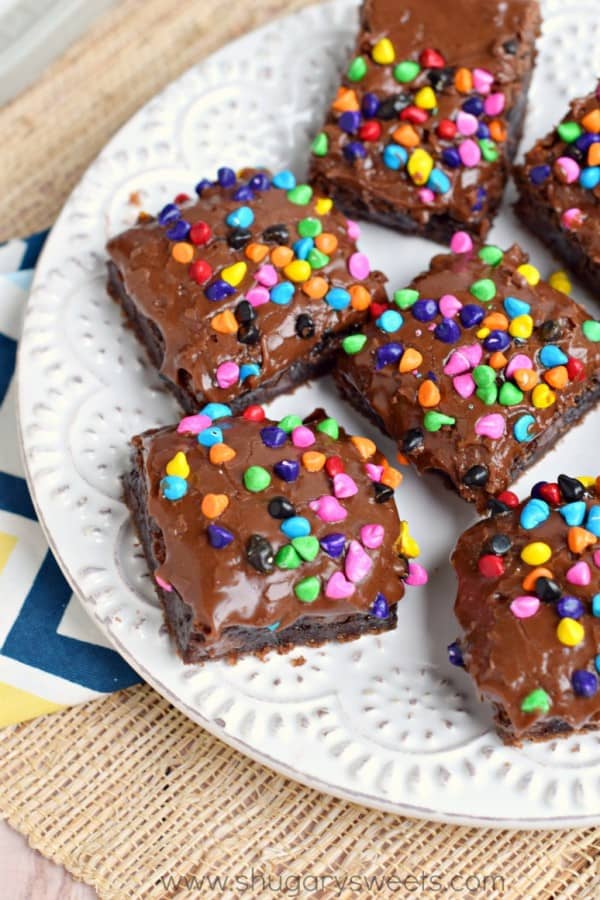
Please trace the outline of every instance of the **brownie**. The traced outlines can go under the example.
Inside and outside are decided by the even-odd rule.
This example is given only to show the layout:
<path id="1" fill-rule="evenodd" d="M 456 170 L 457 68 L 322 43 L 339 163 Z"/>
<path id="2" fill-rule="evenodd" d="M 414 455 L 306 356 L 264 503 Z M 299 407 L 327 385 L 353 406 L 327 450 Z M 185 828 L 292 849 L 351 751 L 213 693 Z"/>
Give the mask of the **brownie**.
<path id="1" fill-rule="evenodd" d="M 600 478 L 560 476 L 556 482 L 539 482 L 522 504 L 512 492 L 507 498 L 506 511 L 478 522 L 460 537 L 451 559 L 459 581 L 455 612 L 465 636 L 448 648 L 451 662 L 465 666 L 483 698 L 493 704 L 498 732 L 507 744 L 518 744 L 523 740 L 540 740 L 600 728 L 599 656 L 600 644 Z"/>
<path id="2" fill-rule="evenodd" d="M 500 203 L 514 153 L 521 134 L 540 23 L 537 0 L 454 0 L 451 6 L 436 0 L 365 0 L 361 9 L 360 31 L 354 53 L 321 131 L 313 141 L 309 179 L 317 191 L 332 196 L 347 214 L 447 243 L 457 227 L 484 238 Z"/>
<path id="3" fill-rule="evenodd" d="M 355 239 L 359 229 L 334 208 L 330 199 L 317 197 L 308 185 L 296 183 L 293 173 L 246 169 L 236 175 L 230 168 L 220 168 L 216 182 L 200 181 L 194 201 L 181 195 L 162 209 L 155 220 L 144 214 L 136 226 L 109 240 L 109 291 L 121 303 L 151 359 L 186 411 L 195 412 L 206 402 L 224 402 L 237 411 L 249 403 L 266 400 L 330 369 L 342 336 L 363 320 L 371 300 L 385 297 L 383 274 L 370 271 L 367 257 L 357 250 Z"/>
<path id="4" fill-rule="evenodd" d="M 525 224 L 574 270 L 596 295 L 600 295 L 600 82 L 597 89 L 584 97 L 573 101 L 567 113 L 556 129 L 537 142 L 526 155 L 524 164 L 515 168 L 515 178 L 519 192 L 516 211 Z"/>
<path id="5" fill-rule="evenodd" d="M 220 657 L 234 661 L 243 654 L 346 639 L 391 630 L 396 624 L 395 604 L 403 597 L 405 583 L 422 584 L 426 579 L 425 569 L 413 561 L 419 550 L 405 523 L 399 520 L 393 492 L 402 479 L 368 438 L 347 435 L 337 422 L 319 409 L 303 421 L 292 414 L 277 422 L 267 419 L 261 406 L 252 405 L 236 418 L 222 404 L 211 404 L 203 413 L 184 418 L 178 426 L 154 429 L 132 439 L 132 469 L 125 481 L 126 493 L 171 634 L 182 658 L 187 664 Z"/>
<path id="6" fill-rule="evenodd" d="M 335 377 L 343 395 L 399 443 L 400 449 L 419 471 L 437 470 L 464 499 L 484 508 L 526 468 L 545 453 L 579 419 L 600 400 L 600 325 L 585 309 L 545 282 L 517 244 L 505 252 L 490 244 L 475 250 L 467 233 L 458 232 L 451 243 L 458 252 L 434 256 L 428 271 L 417 277 L 409 287 L 395 292 L 393 304 L 357 334 L 346 338 Z"/>

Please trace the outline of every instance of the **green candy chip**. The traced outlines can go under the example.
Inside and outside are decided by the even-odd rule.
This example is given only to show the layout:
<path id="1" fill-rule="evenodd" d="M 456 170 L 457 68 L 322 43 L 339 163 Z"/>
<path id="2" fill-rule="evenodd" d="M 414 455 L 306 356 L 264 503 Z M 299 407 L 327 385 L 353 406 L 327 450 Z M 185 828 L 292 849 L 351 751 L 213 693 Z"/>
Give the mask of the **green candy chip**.
<path id="1" fill-rule="evenodd" d="M 551 707 L 551 700 L 547 692 L 542 688 L 536 688 L 524 698 L 521 704 L 521 711 L 527 713 L 538 713 L 547 714 Z"/>
<path id="2" fill-rule="evenodd" d="M 311 144 L 311 151 L 315 156 L 322 157 L 327 155 L 329 144 L 328 138 L 325 132 L 319 132 L 313 140 Z"/>
<path id="3" fill-rule="evenodd" d="M 299 416 L 290 414 L 281 419 L 278 423 L 278 427 L 282 430 L 289 434 L 297 427 L 302 426 L 302 420 Z"/>
<path id="4" fill-rule="evenodd" d="M 419 292 L 416 290 L 407 288 L 395 291 L 393 297 L 394 301 L 399 308 L 405 310 L 413 306 L 419 297 Z"/>
<path id="5" fill-rule="evenodd" d="M 318 554 L 320 545 L 318 539 L 312 535 L 295 538 L 291 541 L 292 546 L 302 559 L 306 561 L 312 561 Z"/>
<path id="6" fill-rule="evenodd" d="M 560 138 L 566 143 L 572 143 L 578 139 L 582 133 L 582 127 L 576 122 L 570 121 L 559 124 L 557 131 Z"/>
<path id="7" fill-rule="evenodd" d="M 393 75 L 396 81 L 400 83 L 407 83 L 414 80 L 420 71 L 420 66 L 417 62 L 409 60 L 405 60 L 398 63 L 393 70 Z"/>
<path id="8" fill-rule="evenodd" d="M 328 264 L 331 258 L 315 247 L 308 252 L 307 260 L 312 269 L 317 269 L 322 268 Z"/>
<path id="9" fill-rule="evenodd" d="M 297 229 L 300 236 L 304 238 L 309 237 L 314 238 L 321 234 L 323 229 L 322 223 L 319 219 L 312 217 L 308 217 L 300 220 L 298 223 Z"/>
<path id="10" fill-rule="evenodd" d="M 339 423 L 333 418 L 326 418 L 316 426 L 316 430 L 327 435 L 334 440 L 339 439 Z"/>
<path id="11" fill-rule="evenodd" d="M 352 334 L 354 335 L 349 335 L 342 340 L 342 349 L 349 355 L 354 355 L 359 353 L 365 345 L 367 341 L 366 335 L 362 334 Z"/>
<path id="12" fill-rule="evenodd" d="M 492 405 L 496 403 L 498 396 L 498 388 L 494 383 L 477 388 L 476 395 L 485 405 Z"/>
<path id="13" fill-rule="evenodd" d="M 424 416 L 423 423 L 426 430 L 430 432 L 437 432 L 445 425 L 453 426 L 456 422 L 455 418 L 433 410 L 428 410 Z"/>
<path id="14" fill-rule="evenodd" d="M 469 290 L 474 297 L 482 302 L 489 302 L 496 296 L 496 287 L 494 282 L 488 278 L 484 278 L 476 281 L 471 284 Z"/>
<path id="15" fill-rule="evenodd" d="M 515 406 L 519 404 L 523 401 L 524 394 L 517 386 L 510 382 L 506 382 L 501 386 L 498 399 L 500 404 L 504 406 Z"/>
<path id="16" fill-rule="evenodd" d="M 582 330 L 585 337 L 592 342 L 600 342 L 600 321 L 592 320 L 586 320 L 582 326 Z"/>
<path id="17" fill-rule="evenodd" d="M 311 187 L 307 184 L 299 184 L 287 192 L 287 199 L 292 203 L 296 205 L 307 205 L 311 200 L 313 192 Z"/>
<path id="18" fill-rule="evenodd" d="M 495 162 L 499 156 L 499 151 L 496 144 L 490 139 L 485 138 L 479 140 L 478 143 L 484 160 L 491 162 Z"/>
<path id="19" fill-rule="evenodd" d="M 310 576 L 298 582 L 294 587 L 294 592 L 296 596 L 301 602 L 308 603 L 312 603 L 318 598 L 320 591 L 320 581 L 318 577 L 314 576 Z"/>
<path id="20" fill-rule="evenodd" d="M 282 569 L 294 569 L 299 567 L 302 563 L 302 559 L 291 544 L 288 544 L 281 547 L 275 556 L 275 564 Z"/>
<path id="21" fill-rule="evenodd" d="M 271 483 L 271 477 L 268 471 L 264 468 L 260 466 L 255 465 L 249 467 L 244 473 L 243 478 L 244 484 L 247 490 L 254 493 L 260 492 L 266 489 Z"/>
<path id="22" fill-rule="evenodd" d="M 478 255 L 481 260 L 487 264 L 495 267 L 495 266 L 499 265 L 503 258 L 503 251 L 495 245 L 484 245 L 479 251 Z"/>
<path id="23" fill-rule="evenodd" d="M 365 60 L 362 56 L 360 56 L 353 59 L 350 63 L 347 70 L 347 78 L 352 82 L 357 82 L 363 79 L 367 71 L 367 64 Z"/>

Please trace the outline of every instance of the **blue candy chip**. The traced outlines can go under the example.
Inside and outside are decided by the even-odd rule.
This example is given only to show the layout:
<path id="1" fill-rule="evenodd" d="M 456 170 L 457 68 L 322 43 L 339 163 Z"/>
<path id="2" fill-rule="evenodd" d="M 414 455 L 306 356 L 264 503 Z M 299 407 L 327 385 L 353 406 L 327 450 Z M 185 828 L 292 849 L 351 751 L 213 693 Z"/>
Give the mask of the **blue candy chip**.
<path id="1" fill-rule="evenodd" d="M 273 287 L 270 291 L 270 298 L 272 302 L 281 305 L 286 305 L 290 303 L 295 291 L 294 285 L 288 281 L 283 281 Z"/>
<path id="2" fill-rule="evenodd" d="M 406 165 L 408 158 L 408 154 L 404 147 L 396 144 L 388 144 L 383 151 L 383 161 L 386 167 L 393 170 L 398 170 Z"/>
<path id="3" fill-rule="evenodd" d="M 188 488 L 186 480 L 178 476 L 167 475 L 161 480 L 160 485 L 162 496 L 166 499 L 173 501 L 179 500 L 186 495 Z"/>
<path id="4" fill-rule="evenodd" d="M 543 366 L 547 368 L 552 368 L 561 365 L 566 365 L 568 362 L 568 357 L 558 346 L 551 344 L 544 346 L 540 352 L 540 360 Z"/>
<path id="5" fill-rule="evenodd" d="M 232 416 L 232 410 L 228 405 L 216 402 L 209 402 L 199 413 L 205 415 L 213 420 Z"/>
<path id="6" fill-rule="evenodd" d="M 598 537 L 600 537 L 600 505 L 594 505 L 590 507 L 586 524 L 586 529 Z"/>
<path id="7" fill-rule="evenodd" d="M 292 248 L 297 258 L 305 261 L 310 252 L 314 247 L 314 240 L 308 236 L 295 242 Z"/>
<path id="8" fill-rule="evenodd" d="M 426 184 L 426 187 L 438 194 L 445 194 L 451 189 L 451 182 L 448 176 L 441 169 L 434 168 L 430 174 Z"/>
<path id="9" fill-rule="evenodd" d="M 275 187 L 286 191 L 291 190 L 296 186 L 296 179 L 293 173 L 289 170 L 283 170 L 274 175 L 272 182 Z"/>
<path id="10" fill-rule="evenodd" d="M 334 287 L 329 290 L 325 296 L 325 300 L 334 310 L 341 310 L 347 308 L 350 303 L 351 297 L 349 292 L 339 287 Z"/>
<path id="11" fill-rule="evenodd" d="M 210 447 L 223 442 L 223 433 L 220 427 L 213 425 L 198 433 L 197 438 L 198 443 L 205 447 Z"/>
<path id="12" fill-rule="evenodd" d="M 575 501 L 562 506 L 559 511 L 564 520 L 570 527 L 579 526 L 583 523 L 586 513 L 586 505 L 584 501 Z"/>
<path id="13" fill-rule="evenodd" d="M 505 311 L 510 318 L 514 318 L 521 315 L 525 315 L 530 313 L 531 307 L 527 302 L 511 296 L 505 298 L 503 303 Z"/>
<path id="14" fill-rule="evenodd" d="M 532 430 L 535 423 L 535 418 L 529 414 L 524 414 L 514 423 L 513 430 L 513 435 L 518 442 L 523 443 L 531 441 L 535 437 L 535 433 Z"/>
<path id="15" fill-rule="evenodd" d="M 249 206 L 242 206 L 237 209 L 229 213 L 226 218 L 226 223 L 231 227 L 235 227 L 246 228 L 253 224 L 254 220 L 254 212 Z"/>
<path id="16" fill-rule="evenodd" d="M 591 166 L 583 169 L 580 174 L 579 181 L 582 187 L 589 190 L 594 190 L 600 183 L 600 166 Z"/>
<path id="17" fill-rule="evenodd" d="M 549 518 L 550 514 L 550 506 L 543 500 L 535 498 L 528 501 L 523 508 L 520 515 L 520 523 L 521 527 L 527 530 L 531 530 L 541 524 Z"/>
<path id="18" fill-rule="evenodd" d="M 386 333 L 392 333 L 400 329 L 403 324 L 403 317 L 398 311 L 389 309 L 391 310 L 385 310 L 376 320 L 376 326 Z"/>
<path id="19" fill-rule="evenodd" d="M 245 381 L 248 377 L 260 375 L 260 366 L 256 363 L 245 363 L 240 366 L 240 380 L 241 382 Z"/>
<path id="20" fill-rule="evenodd" d="M 281 522 L 280 529 L 289 539 L 307 536 L 311 533 L 311 527 L 309 521 L 305 517 L 299 516 L 293 516 Z"/>

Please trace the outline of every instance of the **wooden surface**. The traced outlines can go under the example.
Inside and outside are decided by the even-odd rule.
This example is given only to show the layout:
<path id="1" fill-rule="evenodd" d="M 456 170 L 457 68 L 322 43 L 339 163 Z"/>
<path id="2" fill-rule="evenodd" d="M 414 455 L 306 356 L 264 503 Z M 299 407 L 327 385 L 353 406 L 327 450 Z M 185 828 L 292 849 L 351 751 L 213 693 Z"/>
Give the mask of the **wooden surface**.
<path id="1" fill-rule="evenodd" d="M 15 831 L 5 822 L 0 819 L 0 897 L 9 897 L 13 900 L 94 900 L 97 896 L 96 892 L 90 887 L 74 880 L 62 866 L 58 866 L 46 859 L 38 852 L 30 848 L 25 838 Z"/>

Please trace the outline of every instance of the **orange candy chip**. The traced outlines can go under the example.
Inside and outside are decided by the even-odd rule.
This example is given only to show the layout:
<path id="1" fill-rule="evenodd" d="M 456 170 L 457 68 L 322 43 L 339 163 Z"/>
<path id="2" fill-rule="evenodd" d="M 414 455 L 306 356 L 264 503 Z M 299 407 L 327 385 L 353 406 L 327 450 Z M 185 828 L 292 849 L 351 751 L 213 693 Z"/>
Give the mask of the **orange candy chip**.
<path id="1" fill-rule="evenodd" d="M 401 483 L 403 479 L 403 474 L 396 469 L 392 467 L 384 459 L 384 470 L 380 480 L 383 484 L 395 490 Z"/>
<path id="2" fill-rule="evenodd" d="M 323 278 L 319 276 L 313 276 L 303 283 L 301 289 L 307 296 L 313 299 L 320 299 L 324 297 L 329 288 L 328 282 Z"/>
<path id="3" fill-rule="evenodd" d="M 501 351 L 496 351 L 491 354 L 489 361 L 489 365 L 496 370 L 501 370 L 507 365 L 508 361 L 506 357 Z"/>
<path id="4" fill-rule="evenodd" d="M 328 255 L 332 255 L 336 250 L 338 246 L 338 239 L 333 233 L 323 232 L 315 238 L 315 244 L 320 251 Z"/>
<path id="5" fill-rule="evenodd" d="M 581 554 L 590 546 L 594 545 L 599 540 L 594 534 L 579 526 L 569 527 L 567 541 L 570 550 L 575 554 Z"/>
<path id="6" fill-rule="evenodd" d="M 245 249 L 245 254 L 247 258 L 256 263 L 261 262 L 267 255 L 269 249 L 267 245 L 251 242 Z"/>
<path id="7" fill-rule="evenodd" d="M 219 443 L 211 446 L 209 453 L 210 462 L 215 465 L 219 465 L 231 461 L 236 455 L 236 451 L 228 445 L 224 443 Z"/>
<path id="8" fill-rule="evenodd" d="M 399 371 L 402 373 L 412 372 L 419 368 L 423 361 L 423 358 L 421 353 L 413 348 L 407 347 L 400 360 L 399 367 Z"/>
<path id="9" fill-rule="evenodd" d="M 317 451 L 307 451 L 302 454 L 302 462 L 304 467 L 310 472 L 318 472 L 324 467 L 326 460 L 325 454 Z"/>
<path id="10" fill-rule="evenodd" d="M 460 93 L 467 94 L 471 92 L 473 85 L 471 70 L 460 66 L 455 73 L 454 82 L 456 88 Z"/>
<path id="11" fill-rule="evenodd" d="M 523 391 L 528 391 L 533 389 L 539 382 L 539 376 L 534 370 L 523 368 L 514 371 L 512 377 L 519 388 Z"/>
<path id="12" fill-rule="evenodd" d="M 231 310 L 226 310 L 214 316 L 211 321 L 211 327 L 217 332 L 221 334 L 236 334 L 239 326 L 234 314 Z"/>
<path id="13" fill-rule="evenodd" d="M 489 123 L 490 137 L 495 141 L 501 143 L 505 141 L 507 136 L 507 130 L 505 124 L 499 120 L 493 120 Z"/>
<path id="14" fill-rule="evenodd" d="M 508 329 L 509 322 L 507 317 L 503 313 L 497 312 L 492 312 L 483 319 L 482 325 L 492 330 L 500 330 L 504 331 Z"/>
<path id="15" fill-rule="evenodd" d="M 558 389 L 562 389 L 568 384 L 569 378 L 567 368 L 562 365 L 547 370 L 544 374 L 544 380 L 552 387 Z"/>
<path id="16" fill-rule="evenodd" d="M 193 260 L 194 254 L 194 250 L 192 245 L 184 242 L 177 242 L 172 247 L 171 251 L 173 258 L 176 262 L 187 264 Z"/>
<path id="17" fill-rule="evenodd" d="M 418 134 L 411 124 L 407 123 L 403 123 L 395 129 L 393 136 L 394 141 L 402 146 L 410 148 L 415 147 L 421 142 Z"/>
<path id="18" fill-rule="evenodd" d="M 351 298 L 351 305 L 353 309 L 360 310 L 365 310 L 370 306 L 372 298 L 368 290 L 362 285 L 355 284 L 350 287 L 349 291 Z"/>
<path id="19" fill-rule="evenodd" d="M 588 151 L 588 156 L 587 161 L 589 166 L 596 166 L 600 165 L 600 143 L 596 142 L 591 144 Z"/>
<path id="20" fill-rule="evenodd" d="M 581 121 L 581 124 L 585 130 L 594 133 L 600 133 L 600 107 L 592 110 L 583 117 Z"/>
<path id="21" fill-rule="evenodd" d="M 272 250 L 271 255 L 271 261 L 273 265 L 279 268 L 285 267 L 288 263 L 292 261 L 294 254 L 290 247 L 283 245 L 279 245 Z"/>
<path id="22" fill-rule="evenodd" d="M 435 383 L 429 379 L 425 379 L 421 384 L 418 391 L 418 401 L 421 406 L 425 408 L 429 408 L 437 406 L 439 403 L 441 398 L 439 389 Z"/>
<path id="23" fill-rule="evenodd" d="M 359 111 L 359 105 L 357 96 L 354 90 L 344 87 L 339 87 L 336 97 L 332 105 L 333 109 L 341 112 L 346 111 Z"/>
<path id="24" fill-rule="evenodd" d="M 371 440 L 365 437 L 359 436 L 352 436 L 351 441 L 357 449 L 362 460 L 366 460 L 370 459 L 375 454 L 377 449 L 375 443 Z"/>
<path id="25" fill-rule="evenodd" d="M 534 591 L 537 580 L 542 577 L 553 579 L 554 577 L 553 573 L 548 569 L 543 567 L 537 567 L 527 574 L 522 583 L 523 587 L 526 591 Z"/>
<path id="26" fill-rule="evenodd" d="M 202 499 L 201 509 L 202 513 L 208 518 L 216 518 L 223 513 L 229 504 L 229 499 L 227 495 L 221 494 L 213 494 L 209 493 Z"/>

